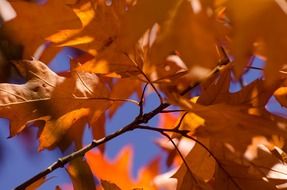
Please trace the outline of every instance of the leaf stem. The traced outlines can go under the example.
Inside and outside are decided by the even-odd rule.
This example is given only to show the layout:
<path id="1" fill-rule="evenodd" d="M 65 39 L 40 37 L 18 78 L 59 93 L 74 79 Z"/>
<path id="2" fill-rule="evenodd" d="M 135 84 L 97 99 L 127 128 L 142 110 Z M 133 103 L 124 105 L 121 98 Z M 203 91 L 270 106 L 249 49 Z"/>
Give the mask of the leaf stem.
<path id="1" fill-rule="evenodd" d="M 135 100 L 131 99 L 128 99 L 114 98 L 98 97 L 80 97 L 74 96 L 75 99 L 82 100 L 93 100 L 106 101 L 110 101 L 117 102 L 115 101 L 124 102 L 129 102 L 134 104 L 138 106 L 139 106 L 139 102 Z"/>

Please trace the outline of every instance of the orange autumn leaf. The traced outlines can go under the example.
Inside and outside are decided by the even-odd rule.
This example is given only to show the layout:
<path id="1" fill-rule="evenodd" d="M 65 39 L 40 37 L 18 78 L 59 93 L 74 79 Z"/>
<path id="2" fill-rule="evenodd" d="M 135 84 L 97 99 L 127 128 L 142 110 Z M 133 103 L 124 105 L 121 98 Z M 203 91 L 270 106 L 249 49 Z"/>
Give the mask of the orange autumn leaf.
<path id="1" fill-rule="evenodd" d="M 145 167 L 140 171 L 139 176 L 137 180 L 133 180 L 130 175 L 131 167 L 132 155 L 132 151 L 131 147 L 125 147 L 117 156 L 113 161 L 109 160 L 98 151 L 92 151 L 87 153 L 86 156 L 87 161 L 94 175 L 99 179 L 108 181 L 115 184 L 122 189 L 132 189 L 136 188 L 151 189 L 155 189 L 155 188 L 152 182 L 153 179 L 156 175 L 158 171 L 158 164 L 156 160 L 146 167 Z"/>
<path id="2" fill-rule="evenodd" d="M 141 92 L 142 91 L 141 86 L 142 83 L 138 80 L 135 78 L 124 78 L 116 81 L 112 87 L 111 94 L 110 96 L 112 97 L 124 99 L 128 99 L 129 98 L 136 92 L 139 97 Z M 123 102 L 115 102 L 117 103 L 113 104 L 109 110 L 109 117 L 113 117 L 118 109 L 119 109 L 122 104 L 123 106 Z"/>
<path id="3" fill-rule="evenodd" d="M 74 30 L 65 30 L 51 36 L 47 39 L 59 46 L 71 46 L 76 47 L 85 51 L 93 55 L 97 55 L 99 51 L 102 51 L 106 48 L 113 44 L 117 37 L 120 25 L 119 26 L 120 17 L 124 14 L 126 6 L 129 6 L 129 2 L 125 0 L 121 0 L 113 2 L 109 7 L 104 0 L 99 0 L 93 1 L 85 0 L 75 5 L 73 9 L 81 21 L 83 26 L 82 28 Z"/>
<path id="4" fill-rule="evenodd" d="M 158 35 L 152 47 L 151 52 L 151 59 L 154 64 L 161 64 L 172 52 L 177 51 L 187 66 L 191 70 L 200 67 L 207 69 L 211 69 L 215 66 L 217 58 L 216 45 L 216 33 L 213 27 L 214 24 L 211 16 L 208 14 L 207 7 L 205 7 L 203 3 L 198 7 L 191 1 L 185 0 L 181 0 L 183 1 L 178 1 L 170 13 L 168 19 L 163 23 L 161 27 Z"/>
<path id="5" fill-rule="evenodd" d="M 27 190 L 33 190 L 37 189 L 43 185 L 47 180 L 45 177 L 43 177 L 41 178 L 32 184 L 28 186 L 29 187 L 25 189 Z"/>
<path id="6" fill-rule="evenodd" d="M 159 127 L 161 128 L 165 128 L 170 129 L 176 126 L 176 122 L 178 121 L 178 117 L 175 115 L 171 113 L 163 113 L 165 114 L 161 114 L 159 120 L 160 118 L 159 123 Z"/>
<path id="7" fill-rule="evenodd" d="M 287 49 L 287 41 L 284 37 L 287 30 L 287 21 L 286 2 L 280 1 L 267 0 L 263 2 L 260 0 L 255 0 L 251 1 L 245 0 L 240 1 L 234 0 L 230 0 L 226 2 L 227 6 L 226 10 L 230 16 L 231 22 L 232 41 L 231 42 L 235 62 L 234 66 L 235 72 L 238 76 L 243 72 L 245 67 L 250 64 L 251 55 L 252 57 L 257 49 L 260 51 L 266 59 L 266 65 L 264 72 L 268 81 L 271 82 L 278 78 L 280 69 L 286 64 L 287 57 L 284 49 Z"/>
<path id="8" fill-rule="evenodd" d="M 101 184 L 104 190 L 121 190 L 116 184 L 109 182 L 105 180 L 101 180 Z"/>
<path id="9" fill-rule="evenodd" d="M 274 92 L 274 96 L 276 99 L 281 105 L 282 106 L 287 107 L 287 87 L 281 87 L 279 88 Z"/>
<path id="10" fill-rule="evenodd" d="M 34 54 L 36 50 L 41 44 L 45 42 L 45 38 L 59 31 L 59 30 L 68 29 L 80 28 L 81 24 L 79 19 L 69 6 L 67 6 L 66 1 L 48 0 L 46 3 L 42 4 L 19 0 L 12 0 L 8 2 L 10 2 L 12 6 L 15 10 L 17 15 L 16 18 L 4 23 L 4 27 L 1 27 L 2 32 L 8 36 L 12 40 L 16 43 L 22 45 L 24 48 L 24 53 L 23 57 L 30 59 Z M 66 15 L 63 17 L 59 17 L 59 15 Z"/>

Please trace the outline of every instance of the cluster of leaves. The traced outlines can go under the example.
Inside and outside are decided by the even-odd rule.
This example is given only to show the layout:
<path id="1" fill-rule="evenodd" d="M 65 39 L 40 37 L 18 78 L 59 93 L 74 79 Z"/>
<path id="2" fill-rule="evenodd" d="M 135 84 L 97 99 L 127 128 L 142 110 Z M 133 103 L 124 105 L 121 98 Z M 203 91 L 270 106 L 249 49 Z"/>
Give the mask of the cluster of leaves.
<path id="1" fill-rule="evenodd" d="M 10 137 L 16 136 L 30 126 L 39 127 L 39 150 L 60 148 L 63 152 L 72 144 L 75 152 L 58 160 L 46 170 L 35 176 L 18 188 L 35 188 L 43 183 L 46 175 L 58 168 L 67 165 L 66 170 L 71 178 L 74 189 L 131 189 L 136 188 L 157 189 L 276 189 L 285 181 L 274 174 L 283 172 L 273 167 L 286 163 L 287 120 L 283 117 L 269 112 L 266 107 L 271 97 L 275 97 L 283 107 L 287 107 L 286 52 L 287 40 L 284 36 L 287 29 L 287 3 L 283 0 L 158 0 L 49 0 L 42 2 L 18 0 L 7 0 L 17 15 L 13 19 L 4 22 L 0 29 L 1 55 L 5 56 L 5 61 L 0 66 L 8 64 L 7 60 L 13 60 L 19 72 L 26 80 L 25 84 L 0 83 L 0 116 L 10 120 Z M 167 165 L 176 167 L 172 174 L 160 174 L 157 158 L 143 169 L 137 181 L 130 179 L 128 172 L 131 149 L 126 147 L 113 163 L 104 157 L 104 143 L 122 134 L 135 129 L 149 130 L 162 134 L 167 141 L 161 139 L 157 142 L 168 154 Z M 135 103 L 139 108 L 139 115 L 132 122 L 113 134 L 105 135 L 105 125 L 107 117 L 111 118 L 124 102 Z M 71 70 L 61 75 L 54 72 L 46 64 L 65 47 L 70 47 L 79 52 L 77 57 L 71 60 Z M 158 97 L 161 104 L 150 112 L 145 113 L 144 106 L 145 89 L 148 85 Z M 246 85 L 242 81 L 242 75 L 255 69 L 262 70 L 264 76 Z M 85 148 L 82 143 L 83 132 L 87 123 L 92 130 L 94 141 Z M 146 125 L 156 115 L 160 115 L 161 121 L 159 128 Z M 255 56 L 265 60 L 266 64 L 264 68 L 253 67 L 253 63 Z M 231 82 L 236 80 L 240 81 L 241 87 L 237 92 L 230 93 Z M 135 92 L 138 96 L 138 100 L 129 99 Z M 172 105 L 180 109 L 174 111 L 167 108 Z M 95 147 L 99 147 L 98 152 L 89 151 Z M 94 183 L 94 175 L 101 183 Z M 191 96 L 199 91 L 199 96 Z M 18 56 L 21 49 L 23 56 Z M 33 56 L 34 60 L 26 60 Z M 166 112 L 181 112 L 176 114 Z"/>

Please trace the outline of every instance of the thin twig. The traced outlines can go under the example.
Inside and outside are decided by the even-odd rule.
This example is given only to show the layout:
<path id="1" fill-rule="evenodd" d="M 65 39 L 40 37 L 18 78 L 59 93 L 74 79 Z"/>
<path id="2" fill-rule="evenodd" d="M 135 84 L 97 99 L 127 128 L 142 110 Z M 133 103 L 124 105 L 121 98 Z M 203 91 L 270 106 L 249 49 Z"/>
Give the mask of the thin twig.
<path id="1" fill-rule="evenodd" d="M 196 184 L 198 185 L 198 181 L 197 180 L 193 175 L 192 171 L 185 159 L 181 152 L 178 148 L 174 141 L 173 140 L 169 135 L 162 131 L 161 134 L 169 139 L 173 145 L 175 149 L 181 158 L 188 171 L 190 174 L 190 175 Z"/>
<path id="2" fill-rule="evenodd" d="M 147 82 L 144 86 L 141 97 L 139 103 L 140 108 L 139 112 L 139 116 L 142 116 L 143 114 L 143 106 L 145 94 L 146 89 L 148 85 L 148 84 Z"/>
<path id="3" fill-rule="evenodd" d="M 185 112 L 181 117 L 179 122 L 174 128 L 175 131 L 179 130 L 180 127 L 185 117 L 189 112 Z"/>
<path id="4" fill-rule="evenodd" d="M 131 61 L 135 64 L 136 67 L 139 71 L 144 77 L 147 81 L 152 87 L 155 92 L 157 95 L 160 101 L 160 103 L 163 103 L 163 99 L 161 95 L 157 89 L 154 85 L 153 83 L 149 78 L 142 70 L 143 69 L 139 68 L 138 64 L 126 53 L 123 54 L 126 55 L 130 60 Z"/>

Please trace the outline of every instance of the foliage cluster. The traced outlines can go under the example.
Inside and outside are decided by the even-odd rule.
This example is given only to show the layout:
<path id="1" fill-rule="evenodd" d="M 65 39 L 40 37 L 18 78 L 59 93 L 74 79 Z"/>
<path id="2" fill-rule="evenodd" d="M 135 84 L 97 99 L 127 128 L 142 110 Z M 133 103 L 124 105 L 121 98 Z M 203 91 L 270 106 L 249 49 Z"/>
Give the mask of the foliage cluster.
<path id="1" fill-rule="evenodd" d="M 51 150 L 58 148 L 64 152 L 69 147 L 73 146 L 73 152 L 59 159 L 49 167 L 17 187 L 17 189 L 34 189 L 44 184 L 48 174 L 63 166 L 69 175 L 74 189 L 103 189 L 108 190 L 131 189 L 186 189 L 203 190 L 264 189 L 268 190 L 280 188 L 285 181 L 283 171 L 286 160 L 287 125 L 286 114 L 278 114 L 268 111 L 270 99 L 276 99 L 286 113 L 287 97 L 286 65 L 287 59 L 287 3 L 283 0 L 78 0 L 49 0 L 43 1 L 7 0 L 5 10 L 1 8 L 2 24 L 0 31 L 1 82 L 0 87 L 0 116 L 10 120 L 10 137 L 16 136 L 32 126 L 38 128 L 39 151 L 46 149 Z M 137 181 L 131 179 L 128 172 L 132 152 L 130 148 L 124 148 L 115 161 L 111 162 L 104 157 L 105 143 L 123 134 L 135 130 L 149 130 L 164 136 L 155 142 L 169 155 L 166 163 L 172 170 L 165 175 L 160 173 L 159 160 L 155 159 L 143 168 Z M 105 134 L 106 120 L 112 118 L 123 103 L 131 103 L 138 107 L 138 116 L 128 124 L 112 134 Z M 70 61 L 70 70 L 63 73 L 56 73 L 48 67 L 49 62 L 65 47 L 73 48 L 75 54 Z M 145 97 L 152 92 L 158 97 L 160 103 L 150 113 L 145 110 Z M 91 129 L 94 140 L 90 144 L 83 146 L 83 132 L 87 124 Z M 18 72 L 25 80 L 25 84 L 14 84 L 6 82 L 15 76 L 11 62 L 16 67 Z M 243 81 L 246 75 L 258 71 L 261 76 L 250 82 Z M 161 117 L 159 126 L 150 126 L 148 121 L 157 116 Z M 258 59 L 264 60 L 265 65 L 255 65 Z M 235 92 L 229 89 L 235 84 L 239 85 Z M 137 98 L 129 99 L 135 93 Z M 55 189 L 65 189 L 58 185 Z"/>

